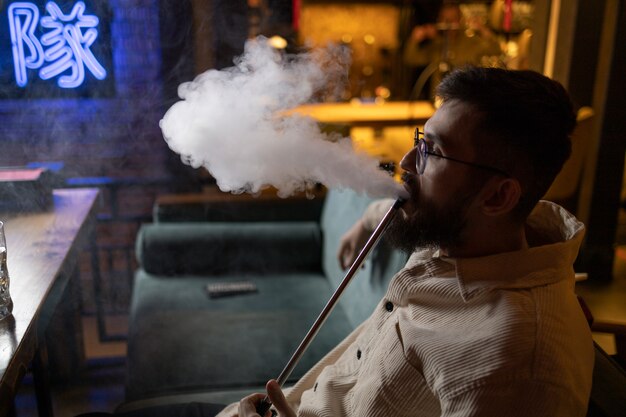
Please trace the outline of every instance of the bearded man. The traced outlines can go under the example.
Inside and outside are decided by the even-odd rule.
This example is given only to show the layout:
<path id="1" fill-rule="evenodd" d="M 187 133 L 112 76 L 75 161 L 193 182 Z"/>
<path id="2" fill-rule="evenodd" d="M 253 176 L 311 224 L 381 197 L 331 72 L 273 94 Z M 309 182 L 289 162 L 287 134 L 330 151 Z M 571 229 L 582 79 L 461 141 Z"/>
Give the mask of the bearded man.
<path id="1" fill-rule="evenodd" d="M 574 263 L 584 232 L 584 226 L 560 206 L 541 200 L 571 152 L 570 135 L 575 125 L 575 113 L 568 95 L 561 85 L 535 72 L 469 67 L 451 73 L 436 90 L 443 104 L 415 137 L 415 145 L 400 162 L 408 198 L 386 235 L 411 255 L 405 267 L 394 276 L 384 297 L 370 317 L 284 394 L 273 380 L 267 384 L 269 396 L 280 416 L 508 416 L 585 416 L 590 392 L 593 366 L 593 346 L 590 331 L 574 292 Z M 392 201 L 379 201 L 372 205 L 343 238 L 338 256 L 343 268 L 349 265 Z M 255 406 L 266 394 L 253 394 L 238 403 L 238 416 L 256 416 Z M 237 411 L 234 405 L 223 414 Z"/>

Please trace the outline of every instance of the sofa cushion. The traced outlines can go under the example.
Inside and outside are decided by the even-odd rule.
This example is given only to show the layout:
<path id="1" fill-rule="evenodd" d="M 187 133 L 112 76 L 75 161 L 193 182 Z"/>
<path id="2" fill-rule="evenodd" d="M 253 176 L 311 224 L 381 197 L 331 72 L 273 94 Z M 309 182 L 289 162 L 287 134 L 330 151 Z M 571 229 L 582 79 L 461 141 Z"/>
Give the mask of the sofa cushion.
<path id="1" fill-rule="evenodd" d="M 293 271 L 312 272 L 320 272 L 321 236 L 318 224 L 314 222 L 246 223 L 236 223 L 165 223 L 143 225 L 139 232 L 136 243 L 136 252 L 139 265 L 149 273 L 172 276 L 184 274 L 199 275 L 244 272 L 289 272 Z"/>
<path id="2" fill-rule="evenodd" d="M 128 401 L 121 404 L 115 409 L 115 414 L 120 414 L 140 410 L 144 412 L 146 408 L 150 407 L 169 406 L 175 404 L 204 403 L 227 405 L 236 402 L 249 395 L 256 392 L 261 393 L 265 392 L 265 385 L 260 386 L 212 391 L 211 390 L 189 391 L 178 394 L 164 395 L 132 401 Z"/>
<path id="3" fill-rule="evenodd" d="M 183 276 L 174 279 L 160 278 L 140 270 L 136 274 L 130 319 L 127 378 L 127 401 L 169 393 L 199 389 L 211 390 L 262 385 L 269 379 L 277 377 L 334 290 L 322 274 L 304 273 L 300 274 L 232 275 L 206 278 Z M 292 374 L 290 381 L 296 380 L 350 332 L 352 328 L 343 309 L 337 306 Z M 259 293 L 216 299 L 208 298 L 204 290 L 207 283 L 249 279 L 257 284 Z"/>

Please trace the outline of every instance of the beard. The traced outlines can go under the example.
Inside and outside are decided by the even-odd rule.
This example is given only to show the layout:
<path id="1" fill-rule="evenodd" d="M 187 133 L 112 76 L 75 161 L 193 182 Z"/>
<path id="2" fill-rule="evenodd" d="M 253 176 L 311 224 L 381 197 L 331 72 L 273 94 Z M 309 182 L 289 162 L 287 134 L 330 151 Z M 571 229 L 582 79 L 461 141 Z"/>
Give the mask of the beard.
<path id="1" fill-rule="evenodd" d="M 400 215 L 394 217 L 386 233 L 386 238 L 391 245 L 409 254 L 419 248 L 428 248 L 453 247 L 462 244 L 462 233 L 466 224 L 466 215 L 469 204 L 475 195 L 474 191 L 457 199 L 446 207 L 438 207 L 431 201 L 419 196 L 417 192 L 412 192 L 409 199 L 415 209 L 412 213 L 406 216 Z M 405 172 L 402 177 L 403 181 L 408 185 L 411 190 L 418 190 L 415 176 Z"/>

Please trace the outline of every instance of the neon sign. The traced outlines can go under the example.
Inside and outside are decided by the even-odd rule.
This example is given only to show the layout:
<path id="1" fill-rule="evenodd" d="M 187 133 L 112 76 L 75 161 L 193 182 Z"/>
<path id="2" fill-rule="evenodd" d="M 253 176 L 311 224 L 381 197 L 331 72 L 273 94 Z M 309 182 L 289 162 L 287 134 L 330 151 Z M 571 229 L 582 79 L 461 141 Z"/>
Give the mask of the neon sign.
<path id="1" fill-rule="evenodd" d="M 27 2 L 15 2 L 8 7 L 8 16 L 13 58 L 15 80 L 18 87 L 25 87 L 28 83 L 28 69 L 39 70 L 38 75 L 44 81 L 58 76 L 57 85 L 62 88 L 71 89 L 81 86 L 85 79 L 86 68 L 97 80 L 104 80 L 107 76 L 107 72 L 94 56 L 90 48 L 98 37 L 99 17 L 85 14 L 85 3 L 81 1 L 76 2 L 69 14 L 64 14 L 55 2 L 49 1 L 45 7 L 48 14 L 40 18 L 39 10 L 34 4 Z M 36 35 L 38 25 L 46 31 L 38 39 Z"/>

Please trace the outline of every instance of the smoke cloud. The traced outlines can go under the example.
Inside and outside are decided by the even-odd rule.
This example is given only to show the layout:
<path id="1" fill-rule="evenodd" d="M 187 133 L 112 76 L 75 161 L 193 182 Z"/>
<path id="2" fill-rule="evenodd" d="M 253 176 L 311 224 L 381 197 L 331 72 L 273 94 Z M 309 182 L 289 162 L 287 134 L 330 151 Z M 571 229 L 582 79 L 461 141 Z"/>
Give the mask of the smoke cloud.
<path id="1" fill-rule="evenodd" d="M 290 56 L 278 53 L 268 45 L 263 37 L 246 43 L 244 54 L 236 60 L 235 66 L 221 71 L 209 70 L 192 81 L 179 85 L 180 100 L 167 111 L 160 124 L 165 139 L 172 150 L 180 154 L 183 161 L 195 168 L 203 166 L 211 173 L 222 191 L 237 193 L 245 192 L 256 193 L 269 186 L 277 188 L 280 196 L 285 197 L 297 191 L 305 191 L 320 182 L 330 188 L 347 188 L 376 197 L 396 197 L 404 194 L 404 189 L 379 167 L 378 161 L 368 155 L 354 151 L 348 138 L 337 137 L 321 131 L 317 122 L 310 118 L 287 113 L 288 110 L 319 97 L 320 91 L 341 88 L 347 73 L 350 58 L 339 47 L 332 47 Z"/>

